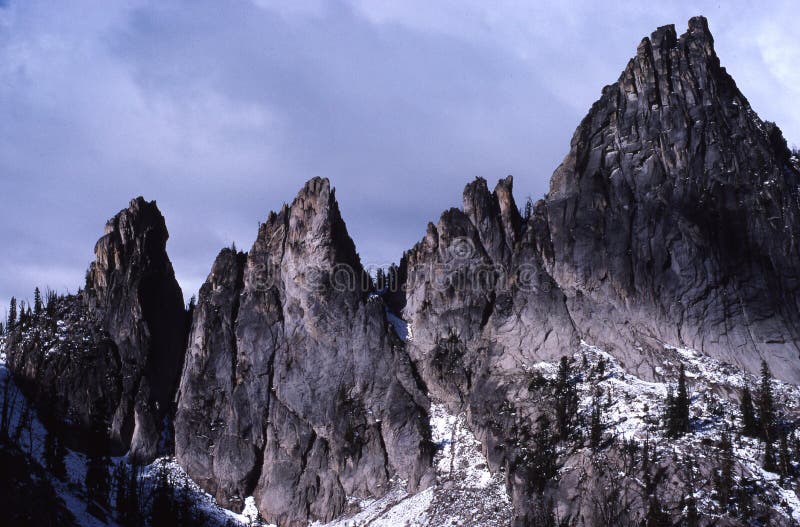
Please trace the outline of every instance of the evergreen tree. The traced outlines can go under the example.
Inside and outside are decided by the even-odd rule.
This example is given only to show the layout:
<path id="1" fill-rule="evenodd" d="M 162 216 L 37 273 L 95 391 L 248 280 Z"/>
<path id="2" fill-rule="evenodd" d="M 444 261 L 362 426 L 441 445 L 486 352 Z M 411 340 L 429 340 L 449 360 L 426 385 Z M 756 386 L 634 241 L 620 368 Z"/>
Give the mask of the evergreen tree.
<path id="1" fill-rule="evenodd" d="M 646 527 L 672 527 L 672 521 L 669 514 L 664 509 L 659 498 L 654 493 L 648 500 L 648 507 L 643 525 Z"/>
<path id="2" fill-rule="evenodd" d="M 729 510 L 735 484 L 734 479 L 734 457 L 733 448 L 730 435 L 728 431 L 724 430 L 717 446 L 718 450 L 717 462 L 718 468 L 715 472 L 714 478 L 715 494 L 722 510 L 727 512 Z"/>
<path id="3" fill-rule="evenodd" d="M 175 501 L 173 491 L 169 481 L 168 472 L 164 465 L 160 465 L 157 470 L 155 478 L 155 482 L 152 489 L 152 504 L 150 514 L 150 523 L 152 527 L 173 527 L 178 525 L 179 519 L 175 505 Z"/>
<path id="4" fill-rule="evenodd" d="M 572 377 L 572 370 L 569 359 L 563 355 L 559 364 L 555 387 L 555 406 L 557 431 L 559 439 L 566 440 L 569 436 L 573 429 L 574 418 L 577 414 L 578 406 L 578 400 L 577 389 Z"/>
<path id="5" fill-rule="evenodd" d="M 604 357 L 600 356 L 596 365 L 596 369 L 598 380 L 602 380 L 604 378 L 605 374 L 605 365 L 606 365 Z"/>
<path id="6" fill-rule="evenodd" d="M 531 478 L 531 482 L 532 490 L 537 494 L 541 494 L 544 490 L 548 482 L 556 476 L 558 472 L 557 463 L 557 456 L 555 438 L 551 430 L 551 422 L 545 413 L 539 418 L 537 429 L 532 438 L 532 447 L 524 456 L 529 459 L 527 463 L 528 473 Z"/>
<path id="7" fill-rule="evenodd" d="M 45 436 L 44 450 L 43 455 L 45 462 L 46 469 L 58 479 L 64 481 L 67 473 L 65 464 L 66 450 L 61 440 L 58 436 L 48 429 Z"/>
<path id="8" fill-rule="evenodd" d="M 772 378 L 771 373 L 765 361 L 762 361 L 761 370 L 761 379 L 758 396 L 758 402 L 760 433 L 760 438 L 766 442 L 774 441 L 774 434 L 776 422 L 776 417 L 774 397 L 772 389 Z"/>
<path id="9" fill-rule="evenodd" d="M 43 304 L 40 289 L 36 286 L 34 293 L 34 307 L 33 314 L 38 317 L 42 314 L 43 308 Z"/>
<path id="10" fill-rule="evenodd" d="M 8 314 L 8 318 L 6 328 L 7 326 L 7 330 L 12 330 L 15 326 L 17 322 L 17 301 L 15 297 L 12 297 L 10 303 Z"/>
<path id="11" fill-rule="evenodd" d="M 758 437 L 760 427 L 756 417 L 753 403 L 752 394 L 748 384 L 746 384 L 742 392 L 740 404 L 740 410 L 742 421 L 742 434 L 749 437 Z"/>
<path id="12" fill-rule="evenodd" d="M 126 462 L 121 462 L 117 466 L 114 472 L 115 502 L 115 511 L 118 522 L 122 527 L 137 527 L 142 524 L 140 510 L 138 486 L 138 472 L 136 466 L 129 466 Z"/>
<path id="13" fill-rule="evenodd" d="M 782 481 L 785 482 L 789 480 L 793 474 L 793 467 L 791 461 L 791 455 L 789 449 L 788 431 L 784 428 L 781 428 L 779 435 L 778 469 Z"/>
<path id="14" fill-rule="evenodd" d="M 108 455 L 108 445 L 106 435 L 106 423 L 102 406 L 98 404 L 92 412 L 90 422 L 89 442 L 87 456 L 87 466 L 85 478 L 85 484 L 87 496 L 87 511 L 101 519 L 104 515 L 104 511 L 108 510 L 110 502 L 109 496 L 110 492 L 109 470 L 110 462 Z"/>
<path id="15" fill-rule="evenodd" d="M 752 480 L 745 476 L 743 472 L 740 475 L 738 484 L 736 487 L 736 501 L 737 501 L 739 517 L 749 524 L 749 520 L 753 517 L 754 509 L 753 502 L 753 498 L 756 493 L 755 485 Z"/>
<path id="16" fill-rule="evenodd" d="M 528 196 L 525 203 L 523 215 L 523 219 L 526 223 L 530 219 L 533 213 L 533 204 L 532 197 Z"/>
<path id="17" fill-rule="evenodd" d="M 590 445 L 593 450 L 597 450 L 602 442 L 603 433 L 604 429 L 602 421 L 602 405 L 600 401 L 600 389 L 598 388 L 595 392 L 592 402 L 592 408 L 590 422 L 590 429 L 589 433 L 590 439 Z"/>
<path id="18" fill-rule="evenodd" d="M 113 473 L 114 493 L 114 508 L 117 520 L 122 524 L 124 523 L 127 500 L 129 476 L 127 470 L 127 466 L 125 462 L 120 462 L 115 468 Z"/>
<path id="19" fill-rule="evenodd" d="M 774 397 L 772 390 L 772 380 L 771 373 L 765 361 L 762 361 L 761 374 L 761 380 L 759 388 L 758 401 L 760 432 L 760 437 L 764 443 L 764 451 L 763 468 L 768 471 L 775 472 L 777 469 L 777 461 L 775 456 L 774 445 L 776 426 L 776 417 Z"/>
<path id="20" fill-rule="evenodd" d="M 667 435 L 671 437 L 678 437 L 690 432 L 690 398 L 686 383 L 685 367 L 681 363 L 679 373 L 677 389 L 673 396 L 672 389 L 668 393 L 666 404 L 666 421 Z"/>
<path id="21" fill-rule="evenodd" d="M 694 459 L 690 456 L 686 459 L 685 476 L 685 485 L 684 494 L 681 501 L 681 508 L 684 514 L 682 525 L 686 527 L 698 527 L 699 523 L 699 515 L 697 507 L 696 490 L 696 484 L 694 476 Z"/>
<path id="22" fill-rule="evenodd" d="M 385 271 L 381 268 L 378 268 L 376 272 L 376 290 L 379 292 L 383 292 L 387 287 L 387 280 Z"/>

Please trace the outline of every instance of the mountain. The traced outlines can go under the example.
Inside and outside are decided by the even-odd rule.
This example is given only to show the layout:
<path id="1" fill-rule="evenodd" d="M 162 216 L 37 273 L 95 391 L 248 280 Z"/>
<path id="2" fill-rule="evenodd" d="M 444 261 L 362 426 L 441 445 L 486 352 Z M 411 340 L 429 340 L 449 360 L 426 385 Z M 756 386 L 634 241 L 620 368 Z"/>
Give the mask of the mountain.
<path id="1" fill-rule="evenodd" d="M 642 347 L 641 356 L 626 357 L 631 367 L 648 376 L 663 342 L 690 347 L 755 372 L 763 359 L 784 380 L 800 382 L 798 291 L 800 283 L 800 251 L 795 239 L 800 228 L 799 171 L 790 163 L 790 152 L 777 125 L 761 121 L 718 60 L 705 17 L 691 18 L 687 32 L 677 37 L 673 26 L 664 26 L 642 41 L 617 83 L 606 87 L 573 136 L 570 152 L 552 176 L 549 194 L 536 209 L 547 221 L 538 238 L 546 269 L 566 295 L 571 315 L 583 338 L 612 349 Z"/>
<path id="2" fill-rule="evenodd" d="M 506 472 L 519 523 L 536 525 L 543 503 L 530 497 L 545 496 L 558 501 L 570 515 L 588 518 L 586 498 L 554 486 L 555 474 L 543 474 L 541 460 L 530 454 L 531 439 L 542 434 L 542 420 L 553 423 L 564 441 L 564 416 L 553 410 L 559 401 L 531 385 L 533 365 L 573 354 L 582 340 L 610 352 L 629 372 L 648 380 L 663 380 L 671 355 L 664 347 L 688 348 L 756 374 L 764 362 L 780 379 L 799 381 L 797 278 L 800 264 L 795 238 L 800 229 L 800 174 L 790 162 L 790 153 L 776 125 L 761 122 L 717 59 L 705 18 L 691 18 L 687 32 L 678 38 L 673 26 L 664 26 L 643 40 L 616 84 L 607 86 L 575 132 L 569 153 L 553 175 L 549 194 L 520 219 L 512 195 L 512 179 L 501 180 L 492 193 L 481 178 L 464 189 L 463 208 L 446 211 L 418 245 L 405 254 L 400 271 L 406 296 L 403 314 L 414 336 L 407 349 L 431 394 L 454 411 L 465 411 L 492 468 Z"/>
<path id="3" fill-rule="evenodd" d="M 128 452 L 134 460 L 150 462 L 157 456 L 164 431 L 164 421 L 172 415 L 172 401 L 184 354 L 186 318 L 182 294 L 166 251 L 168 234 L 163 217 L 154 202 L 147 202 L 140 197 L 107 222 L 104 233 L 95 246 L 95 260 L 88 270 L 85 287 L 79 294 L 51 300 L 47 312 L 29 317 L 9 332 L 6 341 L 9 367 L 19 382 L 55 426 L 63 426 L 84 437 L 94 427 L 106 431 L 115 451 Z"/>
<path id="4" fill-rule="evenodd" d="M 339 211 L 334 192 L 326 179 L 309 180 L 293 202 L 262 224 L 252 249 L 246 254 L 222 250 L 200 292 L 178 397 L 175 433 L 177 459 L 189 475 L 223 504 L 241 510 L 245 498 L 252 495 L 264 518 L 282 525 L 307 525 L 309 520 L 330 521 L 345 512 L 349 498 L 383 496 L 396 476 L 406 481 L 410 492 L 430 484 L 432 448 L 427 411 L 428 399 L 415 381 L 413 369 L 398 339 L 386 321 L 384 301 L 369 292 L 371 281 L 364 271 Z"/>
<path id="5" fill-rule="evenodd" d="M 167 455 L 130 480 L 159 491 L 140 505 L 143 518 L 169 503 L 202 502 L 211 515 L 200 522 L 178 514 L 171 526 L 264 520 L 280 526 L 343 525 L 688 526 L 800 525 L 800 368 L 798 283 L 800 260 L 795 240 L 800 227 L 800 165 L 775 124 L 761 121 L 718 60 L 706 19 L 696 16 L 682 36 L 666 25 L 642 41 L 617 82 L 606 87 L 578 128 L 544 198 L 519 210 L 510 175 L 491 188 L 481 177 L 465 186 L 461 208 L 446 210 L 394 267 L 374 281 L 363 268 L 328 179 L 312 178 L 291 202 L 262 222 L 251 250 L 222 249 L 187 318 L 166 250 L 167 230 L 157 207 L 139 198 L 109 222 L 81 293 L 70 296 L 52 295 L 11 322 L 0 344 L 14 378 L 52 433 L 64 438 L 103 436 L 111 442 L 117 468 Z M 29 464 L 41 464 L 32 431 L 25 451 L 19 444 L 32 419 L 5 390 L 0 426 L 0 449 Z M 96 464 L 90 448 L 73 439 L 69 459 Z M 70 507 L 77 483 L 50 482 Z"/>

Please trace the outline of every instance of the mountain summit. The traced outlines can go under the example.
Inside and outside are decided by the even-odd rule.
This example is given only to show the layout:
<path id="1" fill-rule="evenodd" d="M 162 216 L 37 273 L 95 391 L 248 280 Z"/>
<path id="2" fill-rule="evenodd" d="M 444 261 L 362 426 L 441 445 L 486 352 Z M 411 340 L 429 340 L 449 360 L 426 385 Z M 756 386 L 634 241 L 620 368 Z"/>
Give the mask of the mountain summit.
<path id="1" fill-rule="evenodd" d="M 718 60 L 705 17 L 691 18 L 687 32 L 677 38 L 673 25 L 660 28 L 642 42 L 617 82 L 607 87 L 573 135 L 570 152 L 552 176 L 549 195 L 538 207 L 547 225 L 538 238 L 546 268 L 567 296 L 567 306 L 583 339 L 619 351 L 640 348 L 646 360 L 637 370 L 643 374 L 658 363 L 658 351 L 667 343 L 689 347 L 756 372 L 763 359 L 782 379 L 800 382 L 800 295 L 800 248 L 796 239 L 800 229 L 800 174 L 790 162 L 790 153 L 778 127 L 760 120 Z M 640 359 L 628 356 L 631 366 Z"/>

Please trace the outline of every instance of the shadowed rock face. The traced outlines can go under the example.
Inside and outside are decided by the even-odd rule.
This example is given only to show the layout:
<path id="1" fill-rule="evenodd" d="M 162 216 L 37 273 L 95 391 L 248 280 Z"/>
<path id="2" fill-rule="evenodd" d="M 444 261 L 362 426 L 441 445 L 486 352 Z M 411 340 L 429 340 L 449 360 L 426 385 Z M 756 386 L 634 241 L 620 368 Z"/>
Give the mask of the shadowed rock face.
<path id="1" fill-rule="evenodd" d="M 72 343 L 49 343 L 37 337 L 44 328 L 36 327 L 53 321 L 34 321 L 26 336 L 18 333 L 9 344 L 9 364 L 15 375 L 36 391 L 37 398 L 42 404 L 55 406 L 54 417 L 82 428 L 88 427 L 93 415 L 107 421 L 110 438 L 118 451 L 129 451 L 133 460 L 150 461 L 158 454 L 166 419 L 171 415 L 173 394 L 180 371 L 185 345 L 185 314 L 182 295 L 166 252 L 167 232 L 164 220 L 155 203 L 138 198 L 107 223 L 104 236 L 95 245 L 95 260 L 87 273 L 85 290 L 77 296 L 58 301 L 57 318 L 66 324 Z"/>
<path id="2" fill-rule="evenodd" d="M 262 224 L 256 241 L 248 255 L 222 250 L 200 292 L 179 392 L 176 422 L 176 454 L 188 473 L 222 503 L 239 509 L 245 496 L 254 495 L 259 509 L 268 520 L 283 525 L 305 525 L 309 519 L 329 521 L 344 512 L 349 496 L 380 496 L 388 490 L 390 479 L 396 476 L 407 480 L 410 491 L 429 484 L 432 452 L 426 410 L 428 401 L 417 385 L 409 362 L 395 334 L 387 327 L 383 301 L 367 295 L 362 282 L 364 273 L 327 180 L 311 179 L 293 202 Z"/>
<path id="3" fill-rule="evenodd" d="M 540 240 L 546 268 L 566 294 L 570 311 L 583 338 L 623 354 L 625 349 L 641 345 L 643 357 L 623 356 L 629 367 L 647 376 L 663 341 L 691 347 L 756 372 L 762 357 L 779 378 L 800 382 L 798 291 L 800 283 L 800 256 L 796 239 L 800 228 L 799 173 L 790 163 L 790 154 L 776 125 L 760 121 L 717 58 L 705 18 L 691 18 L 687 32 L 678 38 L 673 26 L 662 27 L 644 40 L 615 85 L 607 86 L 573 136 L 570 152 L 552 177 L 550 192 L 539 210 L 547 223 Z"/>

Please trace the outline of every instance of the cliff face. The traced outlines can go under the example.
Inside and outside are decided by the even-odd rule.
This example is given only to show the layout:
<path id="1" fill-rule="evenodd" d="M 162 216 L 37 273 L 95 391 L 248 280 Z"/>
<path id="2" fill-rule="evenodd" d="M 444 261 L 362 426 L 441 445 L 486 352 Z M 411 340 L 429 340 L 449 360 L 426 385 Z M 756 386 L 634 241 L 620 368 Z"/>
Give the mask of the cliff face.
<path id="1" fill-rule="evenodd" d="M 101 421 L 117 451 L 130 451 L 132 458 L 139 461 L 151 461 L 158 453 L 167 418 L 171 415 L 172 400 L 184 353 L 186 321 L 182 295 L 166 252 L 167 232 L 164 220 L 155 203 L 138 198 L 107 223 L 104 236 L 97 242 L 95 249 L 96 260 L 91 264 L 82 293 L 59 301 L 50 316 L 35 317 L 27 327 L 11 334 L 8 344 L 9 365 L 16 376 L 33 390 L 39 403 L 54 406 L 53 418 L 84 429 Z M 65 339 L 52 338 L 55 331 L 65 333 Z M 50 328 L 56 318 L 60 325 Z"/>
<path id="2" fill-rule="evenodd" d="M 310 519 L 329 521 L 345 511 L 348 496 L 380 496 L 389 490 L 389 481 L 396 477 L 407 480 L 410 491 L 430 484 L 432 451 L 427 416 L 428 399 L 416 385 L 411 366 L 394 333 L 388 328 L 382 300 L 368 294 L 363 270 L 327 180 L 311 179 L 293 202 L 262 224 L 252 249 L 245 255 L 226 250 L 219 255 L 200 294 L 181 383 L 176 421 L 176 452 L 179 461 L 194 479 L 223 503 L 240 509 L 243 498 L 252 494 L 266 519 L 284 525 L 305 525 Z"/>
<path id="3" fill-rule="evenodd" d="M 540 239 L 546 268 L 566 294 L 570 311 L 584 339 L 617 350 L 640 346 L 648 360 L 623 356 L 630 367 L 650 376 L 663 342 L 690 347 L 755 372 L 763 358 L 782 379 L 800 382 L 798 288 L 800 281 L 800 256 L 796 239 L 800 225 L 798 185 L 800 174 L 790 162 L 790 154 L 777 126 L 760 120 L 720 63 L 705 18 L 691 18 L 687 32 L 678 38 L 672 26 L 661 27 L 642 42 L 616 84 L 607 86 L 573 136 L 570 152 L 552 177 L 550 192 L 540 209 L 548 224 Z"/>
<path id="4" fill-rule="evenodd" d="M 795 240 L 800 228 L 800 177 L 777 127 L 758 118 L 717 59 L 705 18 L 692 18 L 687 32 L 678 38 L 672 25 L 661 28 L 643 41 L 617 83 L 608 87 L 575 132 L 570 152 L 552 177 L 550 193 L 520 218 L 512 196 L 511 179 L 501 180 L 491 194 L 482 178 L 465 187 L 462 210 L 447 210 L 436 225 L 430 224 L 423 240 L 405 255 L 401 269 L 406 294 L 403 315 L 412 328 L 407 350 L 432 396 L 454 410 L 467 410 L 468 421 L 493 469 L 504 469 L 520 525 L 534 523 L 541 505 L 541 467 L 530 464 L 532 443 L 542 420 L 557 421 L 546 387 L 530 376 L 536 364 L 579 353 L 581 340 L 612 352 L 628 371 L 646 379 L 663 379 L 656 369 L 673 360 L 664 345 L 692 348 L 756 374 L 763 358 L 779 378 L 800 382 L 798 287 L 800 256 Z M 589 495 L 576 496 L 564 488 L 550 489 L 548 495 L 568 500 L 573 508 Z"/>

